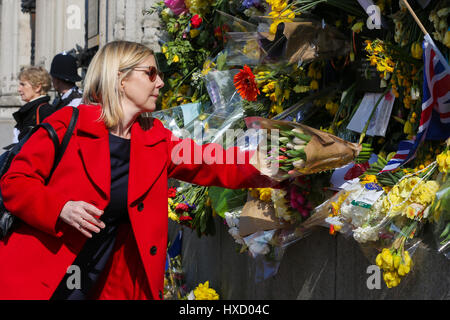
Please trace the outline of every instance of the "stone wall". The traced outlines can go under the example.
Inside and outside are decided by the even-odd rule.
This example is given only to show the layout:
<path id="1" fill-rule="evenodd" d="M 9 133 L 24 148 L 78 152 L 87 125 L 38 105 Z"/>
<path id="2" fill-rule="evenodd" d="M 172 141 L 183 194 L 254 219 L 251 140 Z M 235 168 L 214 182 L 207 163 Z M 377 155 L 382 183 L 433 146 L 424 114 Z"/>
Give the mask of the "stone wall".
<path id="1" fill-rule="evenodd" d="M 223 299 L 246 300 L 267 300 L 350 299 L 370 300 L 401 299 L 450 299 L 450 262 L 443 255 L 437 254 L 429 230 L 424 230 L 425 237 L 424 242 L 419 245 L 412 257 L 415 264 L 410 274 L 406 276 L 397 288 L 388 289 L 381 278 L 381 289 L 368 289 L 367 280 L 372 274 L 367 273 L 368 266 L 373 265 L 373 261 L 369 260 L 354 240 L 345 238 L 341 235 L 330 236 L 327 229 L 321 228 L 308 237 L 287 248 L 276 275 L 264 281 L 256 282 L 256 276 L 262 269 L 261 262 L 252 258 L 246 253 L 239 253 L 240 245 L 235 243 L 221 219 L 216 218 L 217 233 L 215 236 L 198 238 L 195 232 L 184 228 L 183 235 L 182 259 L 188 287 L 192 289 L 199 284 L 209 280 L 211 287 L 215 288 Z M 169 228 L 170 239 L 173 241 L 180 227 L 170 221 Z"/>

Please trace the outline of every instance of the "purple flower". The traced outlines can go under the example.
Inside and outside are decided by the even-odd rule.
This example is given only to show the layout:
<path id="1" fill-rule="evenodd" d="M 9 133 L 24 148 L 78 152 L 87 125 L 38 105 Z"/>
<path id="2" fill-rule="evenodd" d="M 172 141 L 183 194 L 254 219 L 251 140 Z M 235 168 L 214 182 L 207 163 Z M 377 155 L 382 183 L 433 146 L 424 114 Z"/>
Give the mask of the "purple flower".
<path id="1" fill-rule="evenodd" d="M 188 11 L 185 5 L 184 0 L 164 0 L 165 5 L 172 10 L 172 11 L 175 15 L 179 15 Z"/>
<path id="2" fill-rule="evenodd" d="M 248 9 L 252 7 L 256 7 L 260 5 L 260 0 L 244 0 L 242 4 L 246 9 Z"/>

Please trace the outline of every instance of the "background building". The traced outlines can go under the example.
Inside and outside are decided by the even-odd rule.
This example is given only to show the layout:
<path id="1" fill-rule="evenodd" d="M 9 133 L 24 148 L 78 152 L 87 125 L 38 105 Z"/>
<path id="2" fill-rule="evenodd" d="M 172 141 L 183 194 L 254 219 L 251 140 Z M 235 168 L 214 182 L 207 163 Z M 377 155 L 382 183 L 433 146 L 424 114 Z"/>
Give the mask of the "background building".
<path id="1" fill-rule="evenodd" d="M 12 129 L 14 125 L 12 115 L 23 103 L 17 93 L 18 80 L 17 76 L 21 68 L 27 65 L 40 65 L 49 70 L 52 59 L 56 54 L 65 51 L 71 51 L 77 55 L 80 67 L 79 74 L 84 74 L 91 58 L 102 44 L 115 40 L 127 40 L 143 43 L 159 52 L 158 40 L 160 35 L 158 14 L 144 15 L 144 11 L 150 9 L 156 0 L 0 0 L 0 148 L 9 144 L 12 140 Z"/>

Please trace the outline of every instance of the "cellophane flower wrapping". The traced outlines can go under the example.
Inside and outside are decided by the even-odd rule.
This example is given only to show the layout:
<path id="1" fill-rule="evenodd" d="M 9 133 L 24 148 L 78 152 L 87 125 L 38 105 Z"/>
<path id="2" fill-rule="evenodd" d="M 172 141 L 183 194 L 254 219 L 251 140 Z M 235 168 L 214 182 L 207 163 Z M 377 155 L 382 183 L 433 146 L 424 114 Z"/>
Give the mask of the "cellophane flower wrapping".
<path id="1" fill-rule="evenodd" d="M 151 116 L 159 120 L 163 123 L 164 127 L 170 130 L 176 137 L 183 138 L 187 133 L 183 131 L 193 122 L 197 120 L 198 121 L 203 118 L 205 114 L 210 114 L 212 109 L 210 104 L 204 103 L 191 103 L 163 110 L 152 112 Z"/>
<path id="2" fill-rule="evenodd" d="M 434 222 L 433 228 L 433 232 L 438 252 L 444 255 L 448 259 L 450 259 L 450 179 L 448 178 L 448 174 L 444 173 L 439 176 L 440 188 L 436 194 L 436 197 L 431 209 L 430 215 Z"/>
<path id="3" fill-rule="evenodd" d="M 185 281 L 185 277 L 181 261 L 181 255 L 177 255 L 176 257 L 170 258 L 168 256 L 168 267 L 165 273 L 164 284 L 164 300 L 179 300 L 183 298 L 187 293 L 187 287 Z"/>
<path id="4" fill-rule="evenodd" d="M 241 99 L 239 95 L 236 91 L 233 84 L 234 76 L 240 71 L 237 69 L 220 71 L 222 70 L 213 70 L 209 72 L 205 77 L 205 84 L 211 101 L 214 106 L 216 112 L 227 113 L 233 112 L 235 108 L 241 106 Z"/>
<path id="5" fill-rule="evenodd" d="M 258 41 L 260 37 L 257 32 L 228 32 L 226 35 L 228 40 L 226 45 L 227 59 L 227 65 L 233 66 L 240 65 L 258 65 L 260 61 L 262 54 Z"/>
<path id="6" fill-rule="evenodd" d="M 331 202 L 335 201 L 339 198 L 339 193 L 337 193 L 321 204 L 313 208 L 310 214 L 309 218 L 299 223 L 286 226 L 286 227 L 278 230 L 274 236 L 273 241 L 274 245 L 285 248 L 312 234 L 316 228 L 324 227 L 328 227 L 328 223 L 325 221 L 329 214 L 329 209 L 331 205 Z"/>
<path id="7" fill-rule="evenodd" d="M 329 216 L 325 220 L 330 226 L 331 230 L 338 232 L 346 236 L 352 236 L 358 243 L 364 243 L 378 240 L 378 230 L 385 215 L 381 209 L 383 196 L 385 193 L 381 186 L 375 183 L 364 183 L 359 181 L 359 179 L 355 179 L 343 189 L 335 196 L 333 200 L 328 203 Z"/>
<path id="8" fill-rule="evenodd" d="M 251 160 L 251 162 L 259 171 L 277 181 L 281 181 L 298 176 L 312 174 L 327 171 L 344 166 L 354 160 L 359 154 L 362 148 L 360 145 L 346 141 L 333 135 L 298 123 L 285 121 L 271 120 L 259 117 L 250 117 L 245 119 L 248 128 L 259 132 L 263 138 L 259 140 L 259 144 L 252 147 L 257 151 Z"/>
<path id="9" fill-rule="evenodd" d="M 413 254 L 418 246 L 422 241 L 420 233 L 426 223 L 433 220 L 431 213 L 433 204 L 440 186 L 440 180 L 436 175 L 436 161 L 423 169 L 403 176 L 386 194 L 381 197 L 381 204 L 378 209 L 384 217 L 375 225 L 369 225 L 361 227 L 375 230 L 377 237 L 363 244 L 367 252 L 375 252 L 371 249 L 375 248 L 376 258 L 371 258 L 383 271 L 383 278 L 388 288 L 397 287 L 404 277 L 412 270 L 414 263 L 412 259 Z"/>

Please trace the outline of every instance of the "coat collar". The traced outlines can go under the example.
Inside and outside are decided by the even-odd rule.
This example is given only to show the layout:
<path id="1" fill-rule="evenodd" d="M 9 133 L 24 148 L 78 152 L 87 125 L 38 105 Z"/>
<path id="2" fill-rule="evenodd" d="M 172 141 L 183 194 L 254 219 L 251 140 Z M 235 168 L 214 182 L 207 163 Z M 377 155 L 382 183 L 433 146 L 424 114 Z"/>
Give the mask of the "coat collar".
<path id="1" fill-rule="evenodd" d="M 151 187 L 162 172 L 165 167 L 167 160 L 167 147 L 159 142 L 161 142 L 167 139 L 167 131 L 159 120 L 151 118 L 142 118 L 134 123 L 131 130 L 131 148 L 128 196 L 129 204 L 131 204 L 143 196 Z M 107 199 L 110 195 L 111 179 L 109 140 L 109 131 L 103 122 L 100 120 L 101 110 L 101 106 L 93 106 L 79 105 L 79 117 L 77 125 L 77 139 L 82 159 L 86 170 L 91 180 L 102 192 Z"/>
<path id="2" fill-rule="evenodd" d="M 77 126 L 77 130 L 80 134 L 89 136 L 93 138 L 104 138 L 108 136 L 109 131 L 105 125 L 101 120 L 101 106 L 95 105 L 81 105 L 77 108 L 80 110 L 78 123 Z M 136 136 L 144 145 L 150 146 L 158 143 L 166 138 L 167 133 L 164 127 L 160 121 L 151 117 L 142 117 L 133 124 L 131 132 L 132 136 Z"/>
<path id="3" fill-rule="evenodd" d="M 42 96 L 38 98 L 25 104 L 16 111 L 13 115 L 16 121 L 22 117 L 22 118 L 31 110 L 44 103 L 49 103 L 51 97 L 47 96 Z"/>

